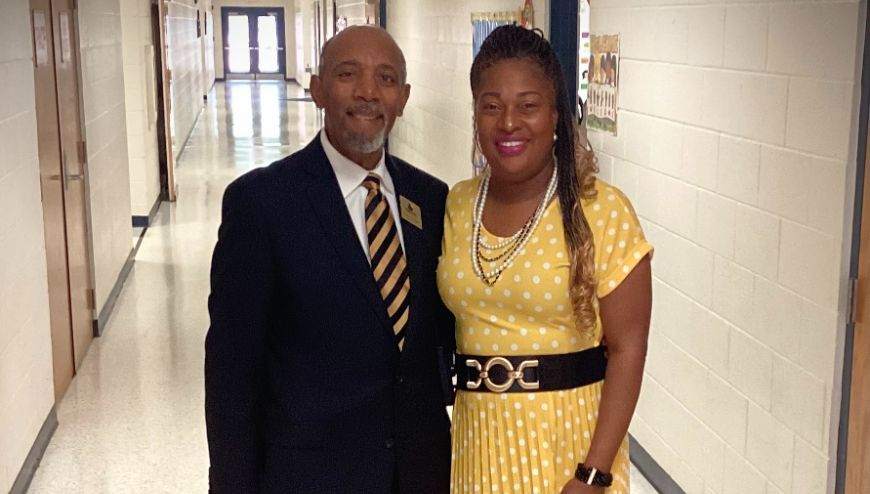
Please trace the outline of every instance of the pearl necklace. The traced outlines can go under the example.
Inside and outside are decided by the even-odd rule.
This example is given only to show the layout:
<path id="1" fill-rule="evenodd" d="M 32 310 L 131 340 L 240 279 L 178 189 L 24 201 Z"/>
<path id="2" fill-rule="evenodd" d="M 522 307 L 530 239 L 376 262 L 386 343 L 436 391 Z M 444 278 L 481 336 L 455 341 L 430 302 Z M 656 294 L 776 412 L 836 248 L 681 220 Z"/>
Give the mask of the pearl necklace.
<path id="1" fill-rule="evenodd" d="M 504 272 L 511 267 L 515 259 L 521 252 L 531 238 L 531 234 L 537 227 L 540 222 L 549 203 L 555 195 L 558 183 L 557 174 L 557 168 L 554 163 L 553 173 L 543 198 L 533 214 L 520 229 L 516 234 L 499 242 L 495 246 L 484 242 L 480 235 L 483 213 L 488 192 L 491 173 L 487 170 L 481 180 L 474 205 L 474 211 L 472 237 L 471 261 L 476 276 L 489 286 L 493 286 Z M 504 252 L 494 257 L 487 257 L 481 253 L 481 248 L 491 251 L 507 247 Z M 489 271 L 485 271 L 482 264 L 483 261 L 494 262 L 504 259 L 504 261 Z"/>
<path id="2" fill-rule="evenodd" d="M 521 229 L 514 234 L 510 237 L 506 238 L 494 245 L 489 244 L 482 238 L 479 239 L 479 246 L 487 250 L 492 251 L 501 249 L 513 243 L 519 237 L 523 230 Z"/>

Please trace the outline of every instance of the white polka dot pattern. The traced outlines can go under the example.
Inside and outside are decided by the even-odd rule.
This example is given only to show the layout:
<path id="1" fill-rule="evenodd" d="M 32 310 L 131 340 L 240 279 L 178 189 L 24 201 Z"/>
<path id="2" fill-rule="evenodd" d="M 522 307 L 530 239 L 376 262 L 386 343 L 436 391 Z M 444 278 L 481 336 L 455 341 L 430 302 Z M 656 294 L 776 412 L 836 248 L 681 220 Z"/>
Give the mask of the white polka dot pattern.
<path id="1" fill-rule="evenodd" d="M 456 315 L 456 339 L 459 353 L 483 355 L 517 355 L 569 353 L 596 346 L 601 338 L 600 320 L 592 332 L 577 330 L 569 295 L 570 265 L 558 201 L 551 202 L 529 245 L 491 289 L 474 275 L 468 232 L 479 178 L 457 184 L 448 195 L 442 256 L 438 266 L 438 289 L 447 307 Z M 601 383 L 559 392 L 502 394 L 459 392 L 453 414 L 453 439 L 452 492 L 558 493 L 588 450 L 596 423 Z M 593 234 L 599 298 L 607 295 L 620 284 L 643 257 L 651 253 L 631 204 L 619 190 L 599 180 L 596 198 L 581 204 Z M 614 483 L 606 494 L 629 494 L 628 447 L 625 441 L 613 465 Z M 492 235 L 483 227 L 480 234 L 489 245 L 503 240 Z"/>

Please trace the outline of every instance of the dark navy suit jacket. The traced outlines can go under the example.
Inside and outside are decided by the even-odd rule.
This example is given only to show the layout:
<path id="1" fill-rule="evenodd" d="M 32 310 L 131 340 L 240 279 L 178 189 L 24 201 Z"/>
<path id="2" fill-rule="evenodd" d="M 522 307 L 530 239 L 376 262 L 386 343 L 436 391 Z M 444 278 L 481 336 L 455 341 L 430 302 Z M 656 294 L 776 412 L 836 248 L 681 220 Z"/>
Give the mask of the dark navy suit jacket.
<path id="1" fill-rule="evenodd" d="M 403 351 L 399 353 L 387 313 L 334 174 L 317 137 L 306 148 L 267 167 L 252 171 L 235 180 L 225 191 L 221 225 L 212 263 L 209 305 L 211 323 L 206 340 L 205 381 L 205 407 L 210 457 L 210 485 L 212 492 L 375 493 L 445 493 L 449 491 L 450 425 L 446 414 L 445 375 L 438 348 L 453 349 L 453 318 L 441 302 L 436 287 L 436 265 L 440 253 L 447 185 L 389 154 L 385 160 L 397 192 L 422 208 L 422 229 L 401 220 L 410 280 L 410 314 Z"/>

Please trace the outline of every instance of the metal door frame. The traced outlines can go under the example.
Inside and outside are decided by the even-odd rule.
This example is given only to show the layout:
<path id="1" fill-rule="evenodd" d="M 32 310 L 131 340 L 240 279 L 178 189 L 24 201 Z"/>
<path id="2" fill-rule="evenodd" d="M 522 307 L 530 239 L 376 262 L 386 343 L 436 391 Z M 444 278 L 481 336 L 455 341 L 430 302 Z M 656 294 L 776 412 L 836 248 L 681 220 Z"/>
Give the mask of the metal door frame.
<path id="1" fill-rule="evenodd" d="M 283 7 L 221 7 L 222 35 L 223 45 L 222 49 L 223 55 L 223 75 L 225 80 L 251 78 L 251 79 L 274 78 L 281 75 L 282 80 L 287 78 L 286 55 L 286 40 L 285 13 Z M 248 17 L 250 60 L 249 73 L 234 73 L 229 71 L 228 65 L 229 51 L 228 36 L 229 26 L 228 19 L 230 15 L 244 15 Z M 278 46 L 278 71 L 274 73 L 259 72 L 258 67 L 259 63 L 259 42 L 257 34 L 258 24 L 251 20 L 263 15 L 270 15 L 276 17 L 276 23 Z"/>

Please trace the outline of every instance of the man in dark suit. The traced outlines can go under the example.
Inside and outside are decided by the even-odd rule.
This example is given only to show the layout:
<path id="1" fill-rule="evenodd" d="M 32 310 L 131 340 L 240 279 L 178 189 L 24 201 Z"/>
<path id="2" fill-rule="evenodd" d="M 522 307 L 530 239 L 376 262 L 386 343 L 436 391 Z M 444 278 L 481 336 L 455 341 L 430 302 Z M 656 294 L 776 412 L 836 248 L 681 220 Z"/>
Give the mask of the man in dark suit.
<path id="1" fill-rule="evenodd" d="M 225 191 L 222 222 L 213 259 L 205 369 L 206 411 L 212 492 L 375 493 L 443 493 L 449 490 L 450 426 L 445 407 L 448 396 L 442 354 L 453 351 L 453 319 L 439 300 L 434 273 L 440 252 L 447 187 L 444 183 L 384 152 L 385 139 L 409 97 L 404 57 L 388 33 L 374 27 L 353 27 L 342 32 L 324 45 L 320 74 L 311 78 L 311 95 L 325 112 L 325 127 L 307 147 L 283 160 L 243 175 Z"/>

